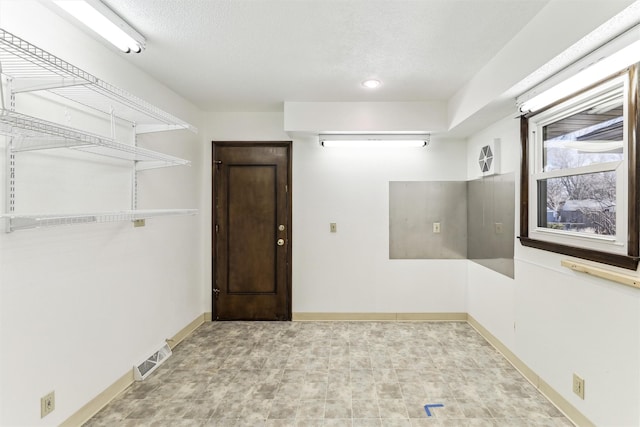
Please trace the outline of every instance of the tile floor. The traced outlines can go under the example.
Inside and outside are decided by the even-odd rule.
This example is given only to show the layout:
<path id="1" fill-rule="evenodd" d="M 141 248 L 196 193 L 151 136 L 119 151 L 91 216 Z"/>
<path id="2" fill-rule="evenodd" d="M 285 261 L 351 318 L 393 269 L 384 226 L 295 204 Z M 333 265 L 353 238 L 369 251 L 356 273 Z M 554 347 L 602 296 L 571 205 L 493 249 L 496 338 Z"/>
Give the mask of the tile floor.
<path id="1" fill-rule="evenodd" d="M 88 422 L 86 426 L 259 426 L 272 427 L 305 426 L 456 426 L 502 426 L 506 427 L 537 426 L 574 426 L 467 323 L 457 322 L 207 322 L 175 348 L 173 355 L 146 380 L 134 384 Z M 441 404 L 441 407 L 430 407 L 431 416 L 424 410 L 427 404 Z"/>

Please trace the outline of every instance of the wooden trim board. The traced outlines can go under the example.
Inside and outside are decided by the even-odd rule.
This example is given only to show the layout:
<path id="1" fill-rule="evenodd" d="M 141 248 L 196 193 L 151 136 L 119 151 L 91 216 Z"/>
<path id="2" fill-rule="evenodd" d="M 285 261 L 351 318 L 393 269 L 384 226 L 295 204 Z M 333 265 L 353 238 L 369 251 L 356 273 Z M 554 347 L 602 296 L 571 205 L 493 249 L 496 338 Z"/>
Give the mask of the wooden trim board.
<path id="1" fill-rule="evenodd" d="M 640 277 L 630 275 L 616 272 L 598 267 L 597 267 L 580 262 L 565 259 L 561 261 L 561 265 L 575 271 L 580 272 L 614 282 L 635 288 L 640 290 Z"/>

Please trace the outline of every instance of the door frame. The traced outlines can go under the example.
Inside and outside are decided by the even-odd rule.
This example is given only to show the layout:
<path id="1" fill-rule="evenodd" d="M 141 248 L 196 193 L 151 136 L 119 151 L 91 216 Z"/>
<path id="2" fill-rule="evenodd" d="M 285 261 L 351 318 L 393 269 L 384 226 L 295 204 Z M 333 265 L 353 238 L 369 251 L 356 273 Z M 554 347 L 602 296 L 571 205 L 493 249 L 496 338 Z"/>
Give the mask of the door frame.
<path id="1" fill-rule="evenodd" d="M 216 321 L 216 306 L 215 301 L 216 275 L 217 256 L 216 247 L 217 243 L 216 226 L 216 222 L 217 184 L 215 180 L 217 164 L 216 147 L 285 147 L 287 150 L 287 189 L 286 193 L 287 205 L 287 220 L 288 224 L 286 236 L 287 240 L 287 255 L 286 260 L 287 264 L 286 273 L 286 307 L 287 311 L 285 320 L 292 321 L 292 158 L 293 160 L 292 152 L 293 146 L 292 141 L 212 141 L 211 184 L 212 182 L 212 221 L 211 225 L 212 241 L 212 252 L 211 281 L 210 287 L 211 293 L 212 321 Z"/>

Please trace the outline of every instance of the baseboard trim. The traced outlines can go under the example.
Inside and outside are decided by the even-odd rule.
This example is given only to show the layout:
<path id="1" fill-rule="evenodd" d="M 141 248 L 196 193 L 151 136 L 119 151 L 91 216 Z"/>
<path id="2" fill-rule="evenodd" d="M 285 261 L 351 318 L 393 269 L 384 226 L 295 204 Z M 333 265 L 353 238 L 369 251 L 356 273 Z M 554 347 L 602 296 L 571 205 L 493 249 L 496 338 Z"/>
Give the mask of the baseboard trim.
<path id="1" fill-rule="evenodd" d="M 466 321 L 495 348 L 533 385 L 575 424 L 582 427 L 596 427 L 593 423 L 523 362 L 498 339 L 474 318 L 466 313 L 323 313 L 302 312 L 293 314 L 293 321 Z M 134 382 L 133 369 L 131 369 L 102 392 L 77 411 L 59 426 L 64 427 L 73 427 L 83 424 L 96 414 L 110 402 L 129 387 Z M 166 340 L 172 349 L 187 337 L 206 321 L 212 321 L 212 312 L 205 312 L 192 321 L 171 338 Z"/>
<path id="2" fill-rule="evenodd" d="M 86 422 L 131 385 L 134 381 L 133 368 L 110 386 L 86 404 L 61 424 L 60 427 L 76 427 L 82 425 Z"/>
<path id="3" fill-rule="evenodd" d="M 63 427 L 75 427 L 83 424 L 96 414 L 109 403 L 134 383 L 133 367 L 121 377 L 64 421 L 60 426 Z M 205 322 L 208 313 L 203 313 L 175 334 L 173 337 L 166 340 L 169 345 L 172 349 L 192 333 Z M 211 317 L 211 313 L 209 313 L 209 318 Z"/>
<path id="4" fill-rule="evenodd" d="M 297 312 L 292 315 L 292 321 L 467 321 L 467 313 L 446 312 L 444 313 L 348 313 L 326 312 Z"/>
<path id="5" fill-rule="evenodd" d="M 207 322 L 212 321 L 212 312 L 205 312 L 204 315 L 204 321 Z"/>
<path id="6" fill-rule="evenodd" d="M 460 321 L 462 322 L 467 321 L 467 313 L 449 312 L 444 312 L 442 313 L 397 313 L 397 320 L 400 321 Z"/>
<path id="7" fill-rule="evenodd" d="M 176 346 L 192 333 L 196 329 L 203 324 L 206 320 L 206 312 L 197 317 L 191 322 L 177 333 L 171 338 L 166 339 L 167 342 L 172 349 Z"/>
<path id="8" fill-rule="evenodd" d="M 552 403 L 572 421 L 575 425 L 583 427 L 595 427 L 595 424 L 591 421 L 547 383 L 521 360 L 498 339 L 475 319 L 472 315 L 468 315 L 468 323 L 495 348 L 533 385 Z"/>

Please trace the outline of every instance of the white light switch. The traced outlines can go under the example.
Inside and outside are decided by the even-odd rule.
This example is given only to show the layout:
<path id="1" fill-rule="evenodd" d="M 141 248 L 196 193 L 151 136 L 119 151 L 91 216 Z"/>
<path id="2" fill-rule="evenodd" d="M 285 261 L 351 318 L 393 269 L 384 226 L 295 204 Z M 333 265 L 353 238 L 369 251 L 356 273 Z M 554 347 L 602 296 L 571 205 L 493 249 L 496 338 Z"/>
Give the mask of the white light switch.
<path id="1" fill-rule="evenodd" d="M 336 233 L 337 231 L 337 224 L 335 223 L 330 223 L 330 232 L 332 233 Z"/>
<path id="2" fill-rule="evenodd" d="M 433 233 L 440 233 L 441 231 L 441 224 L 438 222 L 434 222 L 433 225 Z"/>
<path id="3" fill-rule="evenodd" d="M 503 234 L 504 230 L 503 225 L 503 223 L 495 223 L 495 233 L 498 234 Z"/>

